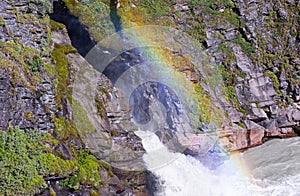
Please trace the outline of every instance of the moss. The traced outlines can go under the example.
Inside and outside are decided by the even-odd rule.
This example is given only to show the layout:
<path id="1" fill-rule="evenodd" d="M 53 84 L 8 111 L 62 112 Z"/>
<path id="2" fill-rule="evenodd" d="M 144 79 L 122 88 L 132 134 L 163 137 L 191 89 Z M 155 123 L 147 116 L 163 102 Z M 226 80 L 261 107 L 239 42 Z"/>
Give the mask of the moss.
<path id="1" fill-rule="evenodd" d="M 101 160 L 98 160 L 87 150 L 74 151 L 74 158 L 70 160 L 65 160 L 53 154 L 49 146 L 56 145 L 57 141 L 49 133 L 43 134 L 36 130 L 24 131 L 17 128 L 9 128 L 8 133 L 0 131 L 0 179 L 2 183 L 0 187 L 0 193 L 6 195 L 32 195 L 39 192 L 40 188 L 45 188 L 46 184 L 43 177 L 56 176 L 67 178 L 61 184 L 77 190 L 81 188 L 81 185 L 91 186 L 93 188 L 99 188 L 103 181 L 100 175 L 100 168 L 107 170 L 109 175 L 113 176 L 110 165 L 106 162 Z"/>
<path id="2" fill-rule="evenodd" d="M 9 72 L 10 78 L 10 83 L 14 85 L 19 84 L 23 82 L 23 78 L 21 74 L 17 70 L 13 70 Z"/>
<path id="3" fill-rule="evenodd" d="M 57 107 L 62 110 L 62 105 L 60 104 L 65 97 L 65 94 L 70 101 L 71 99 L 71 94 L 68 88 L 69 82 L 69 66 L 70 64 L 65 54 L 77 52 L 75 48 L 68 44 L 55 44 L 55 46 L 52 52 L 52 56 L 51 57 L 52 61 L 56 66 L 57 83 L 56 90 L 57 90 L 56 99 Z"/>
<path id="4" fill-rule="evenodd" d="M 73 113 L 73 117 L 75 121 L 76 127 L 79 132 L 80 135 L 88 133 L 91 133 L 95 131 L 95 127 L 94 126 L 89 119 L 89 118 L 87 115 L 85 110 L 82 106 L 77 100 L 73 99 L 72 102 Z"/>
<path id="5" fill-rule="evenodd" d="M 33 122 L 34 121 L 33 117 L 33 113 L 29 111 L 25 111 L 24 114 L 24 115 L 26 119 L 27 120 Z"/>
<path id="6" fill-rule="evenodd" d="M 57 22 L 53 20 L 50 20 L 50 26 L 52 31 L 55 31 L 65 29 L 66 27 L 64 24 Z"/>
<path id="7" fill-rule="evenodd" d="M 198 109 L 200 113 L 200 117 L 199 115 L 200 120 L 206 123 L 208 123 L 211 121 L 212 117 L 212 113 L 211 106 L 212 106 L 211 99 L 210 95 L 204 91 L 204 89 L 199 85 L 201 84 L 196 84 L 194 85 L 194 89 L 196 96 Z"/>
<path id="8" fill-rule="evenodd" d="M 56 193 L 50 185 L 49 191 L 50 193 L 49 192 L 50 196 L 56 196 Z"/>
<path id="9" fill-rule="evenodd" d="M 44 59 L 42 59 L 42 51 L 35 48 L 24 46 L 14 39 L 9 41 L 3 42 L 0 41 L 0 46 L 1 52 L 5 58 L 1 60 L 3 64 L 1 65 L 4 67 L 10 67 L 13 69 L 10 73 L 11 79 L 11 83 L 14 84 L 23 83 L 29 88 L 35 90 L 38 83 L 42 80 L 42 76 L 44 73 Z"/>
<path id="10" fill-rule="evenodd" d="M 50 1 L 46 0 L 29 0 L 29 5 L 28 5 L 31 10 L 36 10 L 41 16 L 45 16 L 48 12 L 49 14 L 52 8 L 52 5 Z"/>
<path id="11" fill-rule="evenodd" d="M 74 0 L 63 0 L 71 12 L 80 19 L 81 22 L 87 26 L 88 26 L 88 30 L 91 36 L 98 42 L 102 41 L 105 37 L 114 33 L 114 28 L 112 23 L 110 19 L 110 10 L 108 5 L 109 4 L 102 1 L 88 1 L 78 0 L 80 1 Z"/>
<path id="12" fill-rule="evenodd" d="M 40 56 L 36 55 L 35 54 L 31 60 L 29 60 L 28 65 L 29 70 L 32 72 L 41 72 L 44 67 L 44 63 Z"/>
<path id="13" fill-rule="evenodd" d="M 81 184 L 89 185 L 93 187 L 100 188 L 100 186 L 103 182 L 103 181 L 100 175 L 100 170 L 99 172 L 100 167 L 97 159 L 92 155 L 91 155 L 89 151 L 85 150 L 81 150 L 79 153 L 78 158 L 78 169 L 74 175 L 68 179 L 66 179 L 63 183 L 64 185 L 74 189 L 76 190 L 80 189 Z"/>
<path id="14" fill-rule="evenodd" d="M 169 5 L 168 5 L 167 1 L 161 0 L 142 0 L 140 3 L 140 4 L 143 8 L 145 11 L 146 18 L 147 17 L 152 19 L 152 20 L 157 18 L 163 16 L 167 15 L 171 10 Z"/>
<path id="15" fill-rule="evenodd" d="M 244 123 L 240 122 L 236 123 L 239 124 L 237 125 L 243 128 L 246 128 L 246 125 Z"/>
<path id="16" fill-rule="evenodd" d="M 38 192 L 40 188 L 44 188 L 46 185 L 42 177 L 39 173 L 40 168 L 39 159 L 42 152 L 39 141 L 40 137 L 36 132 L 32 132 L 27 135 L 25 132 L 17 128 L 9 128 L 8 133 L 0 131 L 0 178 L 1 184 L 0 189 L 0 193 L 6 195 L 30 195 L 34 194 Z"/>
<path id="17" fill-rule="evenodd" d="M 97 190 L 91 189 L 90 192 L 90 196 L 100 196 L 100 194 Z"/>
<path id="18" fill-rule="evenodd" d="M 95 98 L 95 105 L 97 109 L 98 114 L 102 117 L 106 114 L 106 109 L 104 103 L 105 103 L 105 99 L 100 95 L 97 95 Z"/>
<path id="19" fill-rule="evenodd" d="M 226 100 L 231 102 L 231 103 L 234 107 L 238 107 L 239 105 L 239 104 L 235 90 L 233 86 L 226 86 L 224 92 L 225 90 L 225 96 Z"/>
<path id="20" fill-rule="evenodd" d="M 118 130 L 112 130 L 110 131 L 111 135 L 112 136 L 117 136 L 119 132 Z"/>
<path id="21" fill-rule="evenodd" d="M 187 33 L 191 36 L 196 39 L 200 42 L 204 42 L 206 37 L 206 24 L 203 22 L 199 21 L 195 20 L 197 21 L 192 21 L 190 25 L 191 27 L 184 31 Z"/>
<path id="22" fill-rule="evenodd" d="M 43 153 L 40 158 L 41 162 L 44 166 L 43 173 L 45 175 L 56 175 L 64 177 L 66 177 L 75 172 L 77 168 L 77 164 L 76 160 L 65 160 L 51 153 Z"/>
<path id="23" fill-rule="evenodd" d="M 74 138 L 78 137 L 78 134 L 76 126 L 68 119 L 61 116 L 60 116 L 55 119 L 55 133 L 58 137 L 61 140 L 65 140 L 69 138 L 70 137 L 74 137 Z"/>
<path id="24" fill-rule="evenodd" d="M 0 17 L 0 26 L 5 26 L 6 23 L 5 22 L 4 18 L 1 16 Z"/>
<path id="25" fill-rule="evenodd" d="M 280 83 L 277 76 L 271 71 L 267 70 L 264 74 L 265 76 L 269 77 L 272 81 L 275 89 L 277 93 L 281 94 L 280 89 L 279 91 Z"/>

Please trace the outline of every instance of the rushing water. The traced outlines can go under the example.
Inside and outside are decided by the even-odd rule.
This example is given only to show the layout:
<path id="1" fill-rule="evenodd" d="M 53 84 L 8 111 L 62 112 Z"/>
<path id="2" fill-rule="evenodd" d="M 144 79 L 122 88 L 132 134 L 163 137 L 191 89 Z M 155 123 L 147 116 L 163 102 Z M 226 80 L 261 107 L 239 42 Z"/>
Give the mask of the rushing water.
<path id="1" fill-rule="evenodd" d="M 159 179 L 160 186 L 159 191 L 156 195 L 161 196 L 237 196 L 262 195 L 266 196 L 271 195 L 300 195 L 300 176 L 297 171 L 300 169 L 300 149 L 296 147 L 300 145 L 300 138 L 295 138 L 287 140 L 275 140 L 268 142 L 264 145 L 249 150 L 242 154 L 236 154 L 231 157 L 215 170 L 210 170 L 202 165 L 200 161 L 192 157 L 177 153 L 169 152 L 154 133 L 150 132 L 138 131 L 136 134 L 142 138 L 143 145 L 147 152 L 144 156 L 145 161 L 149 170 L 155 174 Z"/>

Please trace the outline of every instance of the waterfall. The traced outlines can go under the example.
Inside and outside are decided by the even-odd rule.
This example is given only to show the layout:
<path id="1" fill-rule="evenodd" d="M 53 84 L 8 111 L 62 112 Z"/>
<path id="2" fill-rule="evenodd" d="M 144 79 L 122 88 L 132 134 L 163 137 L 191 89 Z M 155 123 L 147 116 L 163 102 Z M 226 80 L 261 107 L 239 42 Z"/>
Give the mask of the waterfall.
<path id="1" fill-rule="evenodd" d="M 213 196 L 249 195 L 247 191 L 247 183 L 236 169 L 229 164 L 229 162 L 224 164 L 216 170 L 210 170 L 202 165 L 200 161 L 190 156 L 185 156 L 184 154 L 171 152 L 165 147 L 154 133 L 149 131 L 137 131 L 136 133 L 141 139 L 146 152 L 144 156 L 144 161 L 146 162 L 147 168 L 159 178 L 160 191 L 154 195 L 163 196 L 207 196 L 211 195 Z"/>
<path id="2" fill-rule="evenodd" d="M 300 167 L 297 161 L 300 157 L 300 149 L 295 147 L 300 143 L 300 138 L 293 139 L 292 143 L 286 140 L 273 141 L 266 145 L 252 149 L 243 154 L 239 153 L 231 157 L 215 170 L 211 170 L 207 168 L 198 160 L 190 156 L 185 156 L 184 154 L 171 152 L 163 145 L 159 139 L 153 132 L 147 131 L 137 131 L 136 133 L 142 140 L 146 153 L 143 157 L 149 171 L 151 171 L 159 180 L 158 192 L 153 195 L 160 196 L 250 196 L 282 196 L 299 195 L 300 189 L 300 175 L 296 172 Z M 256 166 L 252 168 L 248 174 L 241 170 L 241 165 L 235 156 L 241 157 L 241 159 Z M 286 148 L 281 148 L 278 152 L 278 148 L 273 148 L 270 146 L 281 146 L 284 143 L 289 143 Z M 277 157 L 271 156 L 262 156 L 271 150 L 275 152 Z M 264 177 L 262 178 L 254 178 L 255 173 Z M 296 156 L 290 157 L 291 154 Z"/>

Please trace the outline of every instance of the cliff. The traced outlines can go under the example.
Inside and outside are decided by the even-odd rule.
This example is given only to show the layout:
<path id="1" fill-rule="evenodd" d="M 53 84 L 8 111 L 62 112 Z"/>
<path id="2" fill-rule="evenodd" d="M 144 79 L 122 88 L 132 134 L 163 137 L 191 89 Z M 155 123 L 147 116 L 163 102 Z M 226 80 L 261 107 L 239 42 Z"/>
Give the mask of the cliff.
<path id="1" fill-rule="evenodd" d="M 129 117 L 129 107 L 122 100 L 122 94 L 112 87 L 109 81 L 102 76 L 91 70 L 89 74 L 99 77 L 95 83 L 97 90 L 94 96 L 95 105 L 93 107 L 98 124 L 92 124 L 82 102 L 78 102 L 72 88 L 81 88 L 74 85 L 74 79 L 77 73 L 82 69 L 88 70 L 90 65 L 79 55 L 76 49 L 72 47 L 65 26 L 50 20 L 48 13 L 53 9 L 50 1 L 2 1 L 0 7 L 1 30 L 0 34 L 1 42 L 1 78 L 0 82 L 1 98 L 0 124 L 1 130 L 1 194 L 8 195 L 34 195 L 64 195 L 68 194 L 83 195 L 91 195 L 140 194 L 145 193 L 145 181 L 146 175 L 141 157 L 144 151 L 139 138 L 132 133 L 137 129 Z M 125 160 L 129 161 L 134 160 L 129 170 L 127 164 L 121 166 L 113 165 L 112 163 Z"/>
<path id="2" fill-rule="evenodd" d="M 292 0 L 256 1 L 217 0 L 213 1 L 199 0 L 157 1 L 146 0 L 102 1 L 67 0 L 59 1 L 35 0 L 0 1 L 0 4 L 0 129 L 1 164 L 6 165 L 0 169 L 1 193 L 9 195 L 17 194 L 62 195 L 70 194 L 79 195 L 124 195 L 129 194 L 142 195 L 146 193 L 146 178 L 152 175 L 146 172 L 142 157 L 144 150 L 140 140 L 134 133 L 138 128 L 131 120 L 129 104 L 125 100 L 126 93 L 115 87 L 114 74 L 123 74 L 120 69 L 108 69 L 102 73 L 96 71 L 83 57 L 98 43 L 116 31 L 146 25 L 166 26 L 176 30 L 181 34 L 187 34 L 194 39 L 193 44 L 199 44 L 206 55 L 205 62 L 212 66 L 206 71 L 189 60 L 179 48 L 158 47 L 162 56 L 169 58 L 174 70 L 181 72 L 196 92 L 197 108 L 200 112 L 195 132 L 200 134 L 206 131 L 208 122 L 216 120 L 220 125 L 219 137 L 222 144 L 230 151 L 240 150 L 261 144 L 270 138 L 276 137 L 283 138 L 295 136 L 300 133 L 300 85 L 299 81 L 300 57 L 300 3 Z M 151 97 L 159 98 L 165 96 L 163 100 L 168 111 L 165 131 L 156 132 L 171 150 L 195 136 L 182 136 L 178 134 L 182 126 L 186 129 L 185 120 L 177 115 L 179 102 L 168 88 L 156 84 L 141 87 L 133 97 L 139 105 L 133 105 L 135 121 L 146 122 L 149 115 L 149 101 Z M 111 68 L 142 61 L 139 50 L 132 49 L 119 54 L 111 63 Z M 188 147 L 187 154 L 196 154 L 202 137 L 196 136 L 195 146 Z M 191 43 L 178 42 L 187 48 Z"/>

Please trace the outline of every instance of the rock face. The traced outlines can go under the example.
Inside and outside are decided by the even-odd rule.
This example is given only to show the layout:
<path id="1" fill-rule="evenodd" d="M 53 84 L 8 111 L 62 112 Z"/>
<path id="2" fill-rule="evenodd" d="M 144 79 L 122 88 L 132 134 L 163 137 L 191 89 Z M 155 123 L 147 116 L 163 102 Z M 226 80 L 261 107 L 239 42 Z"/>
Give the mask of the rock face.
<path id="1" fill-rule="evenodd" d="M 283 138 L 297 135 L 295 133 L 300 124 L 297 115 L 299 112 L 299 91 L 300 87 L 299 77 L 295 75 L 299 68 L 299 33 L 297 33 L 299 28 L 299 21 L 296 16 L 299 12 L 299 3 L 296 1 L 238 1 L 226 4 L 215 5 L 210 8 L 216 12 L 201 12 L 202 8 L 197 6 L 192 8 L 199 17 L 206 25 L 206 31 L 205 42 L 207 46 L 207 51 L 217 64 L 221 64 L 229 74 L 225 80 L 226 89 L 233 87 L 235 96 L 227 97 L 226 110 L 229 117 L 228 122 L 222 130 L 221 139 L 226 141 L 226 146 L 231 150 L 238 150 L 260 144 L 269 137 L 279 137 Z M 256 128 L 248 127 L 250 121 Z M 239 23 L 232 22 L 236 19 Z M 223 15 L 226 18 L 220 19 Z M 237 125 L 247 127 L 243 128 Z"/>
<path id="2" fill-rule="evenodd" d="M 297 30 L 299 26 L 298 16 L 299 8 L 297 1 L 280 2 L 276 1 L 265 2 L 259 1 L 228 1 L 217 4 L 204 2 L 200 4 L 181 1 L 170 4 L 173 8 L 170 14 L 177 27 L 192 32 L 197 28 L 197 35 L 190 33 L 202 42 L 210 58 L 209 62 L 221 65 L 225 73 L 223 77 L 225 98 L 220 98 L 221 105 L 225 106 L 224 110 L 228 117 L 222 132 L 227 132 L 231 129 L 238 136 L 237 127 L 247 127 L 250 122 L 262 127 L 259 132 L 248 128 L 241 128 L 246 132 L 241 135 L 243 142 L 236 144 L 233 150 L 242 149 L 260 144 L 269 137 L 288 137 L 296 135 L 293 130 L 298 130 L 300 120 L 297 116 L 299 112 L 299 78 L 297 74 L 299 69 L 299 34 Z M 141 105 L 136 105 L 133 109 L 137 114 L 135 120 L 146 121 L 149 116 L 147 106 L 149 99 L 141 93 L 148 90 L 151 94 L 151 89 L 145 87 L 135 94 L 141 101 Z M 176 122 L 179 122 L 173 111 L 168 117 L 167 133 L 173 138 L 175 137 L 171 130 L 176 128 Z M 120 56 L 119 59 L 127 59 L 126 55 L 135 54 L 134 50 Z M 158 132 L 157 134 L 167 143 L 168 137 Z M 57 18 L 64 18 L 65 11 L 61 9 Z M 118 11 L 112 7 L 113 14 L 118 15 Z M 166 105 L 172 105 L 170 99 Z M 250 141 L 246 135 L 252 135 Z M 286 26 L 284 31 L 280 26 Z M 254 139 L 253 133 L 259 139 Z M 226 138 L 233 143 L 232 138 Z M 110 73 L 105 73 L 109 77 Z M 212 90 L 207 87 L 207 91 Z"/>
<path id="3" fill-rule="evenodd" d="M 115 179 L 108 177 L 108 186 L 103 187 L 99 190 L 100 194 L 107 195 L 119 192 L 123 194 L 130 194 L 134 193 L 138 195 L 145 193 L 145 189 L 146 169 L 142 157 L 144 150 L 140 139 L 133 133 L 138 129 L 131 121 L 129 105 L 126 103 L 122 94 L 119 90 L 113 87 L 111 82 L 102 74 L 96 71 L 82 56 L 77 53 L 67 55 L 70 65 L 70 69 L 72 74 L 70 78 L 72 82 L 69 87 L 72 91 L 72 96 L 74 101 L 71 106 L 75 109 L 76 105 L 81 105 L 87 115 L 88 119 L 92 125 L 89 129 L 81 129 L 80 136 L 84 143 L 86 148 L 90 149 L 93 154 L 99 159 L 103 159 L 111 164 L 113 173 L 116 174 Z M 82 121 L 74 116 L 75 125 L 79 127 L 87 123 Z M 56 32 L 60 34 L 60 38 L 65 37 L 61 40 L 68 40 L 68 35 L 61 32 Z"/>
<path id="4" fill-rule="evenodd" d="M 3 62 L 1 62 L 0 77 L 0 95 L 1 99 L 0 124 L 0 129 L 6 130 L 9 125 L 14 126 L 18 126 L 23 129 L 33 129 L 37 128 L 42 131 L 52 133 L 54 129 L 54 123 L 50 115 L 54 115 L 57 109 L 56 107 L 55 92 L 54 88 L 47 73 L 41 73 L 40 78 L 44 82 L 32 84 L 32 79 L 30 75 L 26 74 L 27 70 L 23 66 L 22 61 L 16 61 L 14 54 L 6 53 L 4 57 L 11 66 L 5 66 Z M 7 1 L 0 1 L 0 19 L 3 23 L 0 29 L 0 40 L 3 42 L 11 41 L 12 44 L 17 39 L 19 44 L 23 44 L 23 46 L 30 47 L 34 49 L 44 48 L 45 51 L 41 51 L 41 55 L 49 58 L 49 51 L 47 51 L 48 38 L 49 38 L 47 34 L 50 30 L 46 23 L 40 23 L 39 18 L 31 15 L 33 20 L 36 20 L 36 23 L 31 23 L 26 20 L 21 13 L 29 12 L 29 7 L 27 1 L 16 1 L 12 4 Z M 5 51 L 5 45 L 1 50 Z"/>
<path id="5" fill-rule="evenodd" d="M 37 129 L 51 134 L 59 142 L 54 148 L 49 144 L 49 149 L 58 154 L 63 158 L 69 160 L 74 158 L 74 152 L 89 148 L 97 158 L 111 163 L 112 174 L 108 172 L 108 167 L 99 169 L 103 184 L 96 192 L 96 194 L 107 195 L 145 195 L 145 185 L 146 173 L 142 157 L 144 151 L 140 139 L 132 132 L 138 129 L 131 121 L 129 114 L 129 107 L 123 100 L 122 93 L 113 87 L 109 80 L 102 76 L 89 71 L 90 65 L 77 53 L 69 54 L 65 60 L 63 56 L 55 62 L 53 48 L 59 46 L 69 46 L 71 42 L 66 30 L 60 26 L 51 32 L 49 24 L 50 20 L 46 13 L 51 10 L 44 10 L 50 1 L 41 2 L 33 1 L 0 1 L 0 57 L 0 129 L 4 131 L 10 126 L 16 126 L 24 130 Z M 81 66 L 81 70 L 86 69 L 85 74 L 91 76 L 87 82 L 95 82 L 95 87 L 92 98 L 94 104 L 90 111 L 95 111 L 92 118 L 98 121 L 90 126 L 82 127 L 79 122 L 85 114 L 84 110 L 91 109 L 83 103 L 77 101 L 76 92 L 73 93 L 74 102 L 68 97 L 72 92 L 72 88 L 76 89 L 73 84 L 76 75 Z M 89 185 L 82 185 L 78 191 L 62 186 L 60 182 L 66 178 L 59 176 L 44 177 L 49 187 L 41 191 L 40 195 L 50 195 L 52 190 L 58 195 L 90 195 L 93 188 Z M 62 74 L 66 74 L 66 78 L 59 78 Z M 70 133 L 75 130 L 81 133 Z M 60 68 L 58 72 L 53 71 Z M 65 64 L 68 68 L 64 69 Z M 80 134 L 81 138 L 76 136 Z"/>

